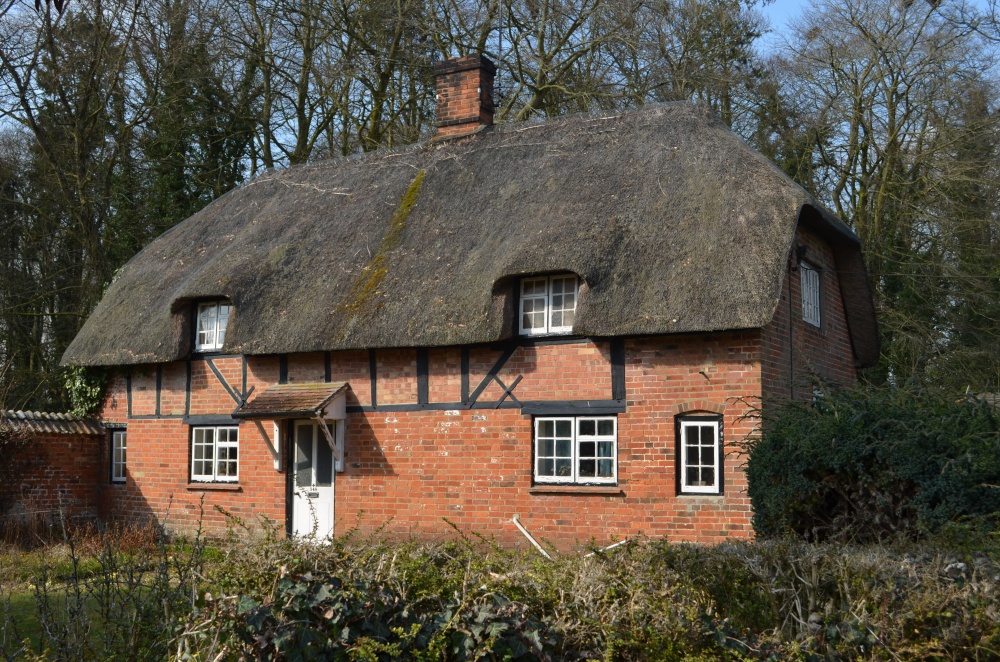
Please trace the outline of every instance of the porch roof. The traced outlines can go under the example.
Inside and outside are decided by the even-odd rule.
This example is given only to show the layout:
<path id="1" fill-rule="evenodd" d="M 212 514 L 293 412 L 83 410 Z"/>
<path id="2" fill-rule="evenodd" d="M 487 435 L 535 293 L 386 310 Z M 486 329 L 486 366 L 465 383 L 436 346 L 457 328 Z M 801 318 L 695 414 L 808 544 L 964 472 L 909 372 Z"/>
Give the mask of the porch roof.
<path id="1" fill-rule="evenodd" d="M 340 396 L 344 396 L 349 385 L 345 382 L 308 382 L 272 385 L 264 390 L 255 398 L 232 415 L 236 418 L 251 419 L 310 418 L 322 415 L 325 409 Z"/>

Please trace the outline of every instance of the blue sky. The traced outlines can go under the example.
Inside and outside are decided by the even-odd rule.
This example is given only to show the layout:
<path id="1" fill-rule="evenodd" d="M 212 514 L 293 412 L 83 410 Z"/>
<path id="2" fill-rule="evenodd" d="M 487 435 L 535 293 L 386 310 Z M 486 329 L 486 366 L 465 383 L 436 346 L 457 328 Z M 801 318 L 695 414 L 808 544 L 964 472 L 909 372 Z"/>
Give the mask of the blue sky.
<path id="1" fill-rule="evenodd" d="M 786 32 L 789 19 L 800 15 L 803 7 L 807 6 L 809 0 L 776 0 L 761 10 L 770 23 L 771 33 L 765 35 L 763 39 L 765 46 L 779 40 Z"/>

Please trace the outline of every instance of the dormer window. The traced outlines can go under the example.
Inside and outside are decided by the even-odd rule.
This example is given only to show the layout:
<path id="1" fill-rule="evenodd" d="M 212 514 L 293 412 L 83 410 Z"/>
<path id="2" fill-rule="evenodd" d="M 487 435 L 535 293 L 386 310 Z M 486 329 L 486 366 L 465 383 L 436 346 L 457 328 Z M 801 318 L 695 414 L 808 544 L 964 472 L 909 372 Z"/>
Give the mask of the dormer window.
<path id="1" fill-rule="evenodd" d="M 577 300 L 578 278 L 571 274 L 560 274 L 551 276 L 526 278 L 521 281 L 520 300 L 520 314 L 519 331 L 521 335 L 572 334 Z"/>
<path id="2" fill-rule="evenodd" d="M 197 323 L 195 349 L 199 352 L 208 352 L 221 350 L 224 344 L 228 321 L 232 311 L 232 305 L 225 302 L 218 301 L 198 304 L 197 310 Z"/>

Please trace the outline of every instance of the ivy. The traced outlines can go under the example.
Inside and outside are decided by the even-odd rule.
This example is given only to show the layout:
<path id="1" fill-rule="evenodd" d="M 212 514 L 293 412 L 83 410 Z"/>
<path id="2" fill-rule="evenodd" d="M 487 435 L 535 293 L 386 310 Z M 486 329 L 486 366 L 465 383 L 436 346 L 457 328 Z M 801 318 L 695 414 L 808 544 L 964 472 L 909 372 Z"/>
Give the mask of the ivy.
<path id="1" fill-rule="evenodd" d="M 76 366 L 65 369 L 64 386 L 72 404 L 71 411 L 75 416 L 84 417 L 91 416 L 97 412 L 102 402 L 103 394 L 109 378 L 106 369 L 91 367 Z"/>

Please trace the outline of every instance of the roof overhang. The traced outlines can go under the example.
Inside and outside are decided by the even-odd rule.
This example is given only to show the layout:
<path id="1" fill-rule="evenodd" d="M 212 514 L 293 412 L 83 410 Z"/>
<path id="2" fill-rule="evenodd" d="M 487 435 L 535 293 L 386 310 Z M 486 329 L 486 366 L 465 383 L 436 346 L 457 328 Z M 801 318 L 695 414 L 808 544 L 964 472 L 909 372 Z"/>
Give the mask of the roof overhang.
<path id="1" fill-rule="evenodd" d="M 261 392 L 258 396 L 231 415 L 239 419 L 275 420 L 300 418 L 338 420 L 346 417 L 346 393 L 350 385 L 345 382 L 311 382 L 273 385 Z"/>

